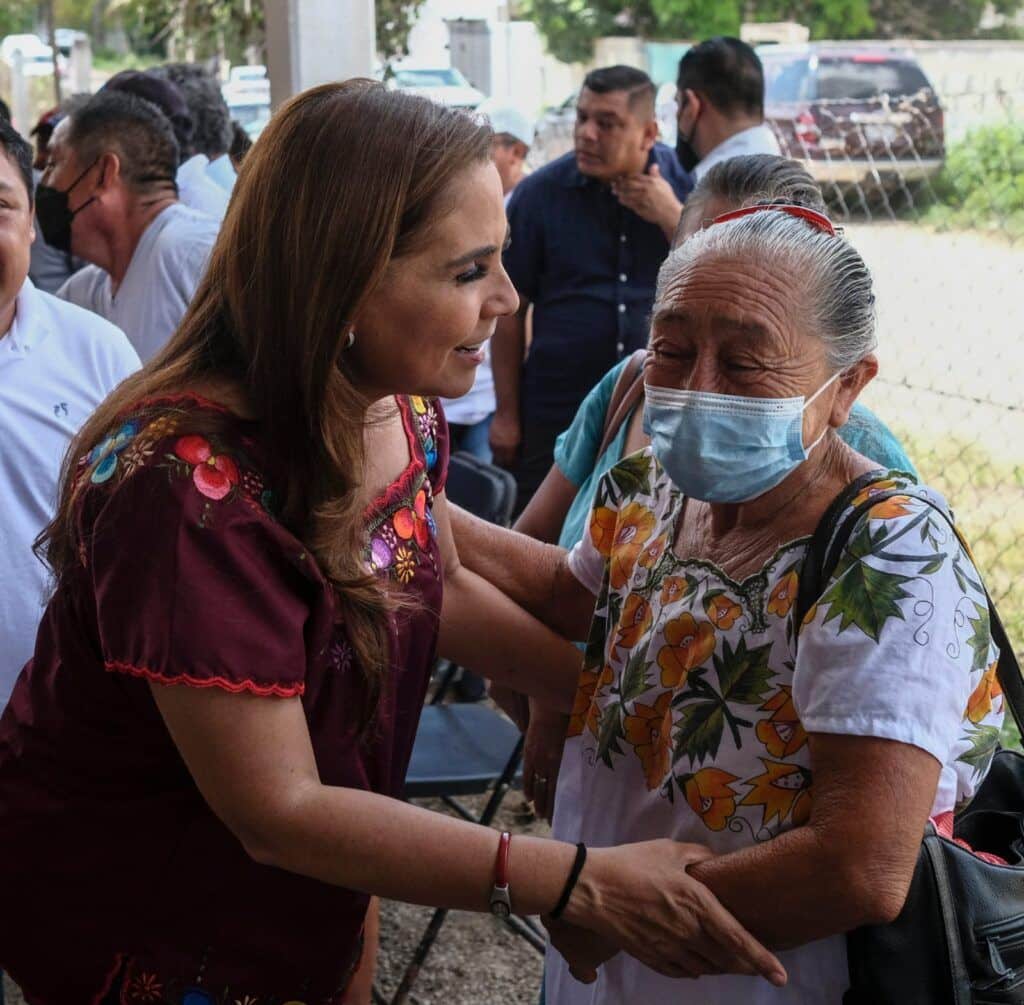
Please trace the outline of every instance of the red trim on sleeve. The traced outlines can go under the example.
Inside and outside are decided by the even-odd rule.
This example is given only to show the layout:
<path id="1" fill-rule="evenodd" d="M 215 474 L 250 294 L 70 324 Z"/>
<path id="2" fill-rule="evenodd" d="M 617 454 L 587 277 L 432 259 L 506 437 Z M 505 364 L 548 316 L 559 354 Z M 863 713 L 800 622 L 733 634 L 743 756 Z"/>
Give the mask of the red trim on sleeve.
<path id="1" fill-rule="evenodd" d="M 272 684 L 262 685 L 250 680 L 232 681 L 220 676 L 201 678 L 185 674 L 171 676 L 151 669 L 117 661 L 107 660 L 104 664 L 106 672 L 120 672 L 166 685 L 182 684 L 198 688 L 216 687 L 232 693 L 248 692 L 262 696 L 291 697 L 304 695 L 305 684 L 301 682 L 293 685 Z"/>

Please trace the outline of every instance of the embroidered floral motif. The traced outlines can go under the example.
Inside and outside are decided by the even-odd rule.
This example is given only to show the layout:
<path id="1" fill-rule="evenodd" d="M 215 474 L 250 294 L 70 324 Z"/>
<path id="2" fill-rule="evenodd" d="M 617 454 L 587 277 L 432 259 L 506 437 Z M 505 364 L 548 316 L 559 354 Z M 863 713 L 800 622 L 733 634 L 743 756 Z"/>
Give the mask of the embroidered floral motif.
<path id="1" fill-rule="evenodd" d="M 406 496 L 390 503 L 371 525 L 370 536 L 365 555 L 367 563 L 373 572 L 390 576 L 403 585 L 411 582 L 422 563 L 437 564 L 430 542 L 437 537 L 437 529 L 432 512 L 432 489 L 428 474 L 437 463 L 438 413 L 433 403 L 421 398 L 410 397 L 408 406 L 412 421 L 412 429 L 423 455 L 425 469 L 417 471 Z"/>
<path id="2" fill-rule="evenodd" d="M 652 705 L 636 702 L 632 713 L 625 716 L 623 724 L 626 741 L 632 745 L 641 762 L 648 790 L 660 789 L 671 764 L 671 731 L 672 725 L 671 706 L 672 692 L 666 691 L 659 696 Z"/>
<path id="3" fill-rule="evenodd" d="M 403 584 L 410 582 L 415 575 L 416 565 L 416 559 L 411 549 L 403 546 L 398 549 L 395 555 L 395 569 L 398 580 Z"/>
<path id="4" fill-rule="evenodd" d="M 709 622 L 703 621 L 698 624 L 691 613 L 687 612 L 677 618 L 670 621 L 664 626 L 664 636 L 667 643 L 658 654 L 658 664 L 662 671 L 661 680 L 663 686 L 673 688 L 683 685 L 689 671 L 702 664 L 709 658 L 715 647 L 715 630 Z"/>
<path id="5" fill-rule="evenodd" d="M 685 796 L 690 806 L 710 830 L 715 831 L 723 830 L 735 812 L 737 793 L 729 783 L 737 781 L 738 777 L 720 769 L 708 767 L 700 770 L 692 775 L 679 777 Z"/>
<path id="6" fill-rule="evenodd" d="M 617 635 L 617 645 L 629 648 L 635 646 L 650 627 L 652 619 L 652 613 L 651 608 L 647 601 L 635 594 L 631 594 L 625 602 L 619 624 Z"/>
<path id="7" fill-rule="evenodd" d="M 201 436 L 192 435 L 179 438 L 174 447 L 174 454 L 192 467 L 192 480 L 201 494 L 210 499 L 221 500 L 239 483 L 240 477 L 238 467 L 229 455 L 215 452 L 209 441 Z"/>
<path id="8" fill-rule="evenodd" d="M 154 974 L 146 973 L 142 973 L 128 982 L 127 993 L 130 1001 L 145 1003 L 149 1002 L 158 1003 L 162 1001 L 162 985 Z"/>
<path id="9" fill-rule="evenodd" d="M 811 772 L 800 765 L 760 759 L 766 771 L 744 782 L 751 790 L 741 801 L 741 805 L 759 806 L 763 808 L 763 826 L 767 827 L 775 821 L 781 824 L 790 821 L 795 827 L 806 823 L 810 816 L 811 798 Z"/>
<path id="10" fill-rule="evenodd" d="M 422 440 L 427 469 L 432 470 L 437 461 L 437 445 L 438 417 L 436 409 L 431 403 L 420 397 L 412 396 L 409 400 L 412 406 L 420 436 Z"/>
<path id="11" fill-rule="evenodd" d="M 807 735 L 799 718 L 792 700 L 791 687 L 783 685 L 759 710 L 772 712 L 770 716 L 758 722 L 755 731 L 757 737 L 773 757 L 780 758 L 788 757 L 796 753 L 807 741 Z"/>
<path id="12" fill-rule="evenodd" d="M 964 718 L 977 725 L 992 713 L 994 700 L 1002 695 L 1002 688 L 996 676 L 997 660 L 988 666 L 984 673 L 980 682 L 970 697 Z"/>
<path id="13" fill-rule="evenodd" d="M 743 612 L 740 605 L 732 601 L 722 592 L 709 591 L 705 596 L 703 605 L 708 618 L 717 629 L 727 631 L 732 628 L 735 622 Z"/>
<path id="14" fill-rule="evenodd" d="M 779 617 L 786 617 L 792 606 L 797 600 L 799 585 L 796 569 L 789 571 L 783 576 L 772 590 L 767 607 L 768 612 Z"/>
<path id="15" fill-rule="evenodd" d="M 328 650 L 327 659 L 328 664 L 332 670 L 341 673 L 347 673 L 351 668 L 353 662 L 354 654 L 351 645 L 347 640 L 335 638 L 331 643 Z"/>
<path id="16" fill-rule="evenodd" d="M 87 463 L 94 466 L 90 479 L 93 484 L 101 484 L 107 481 L 114 475 L 118 465 L 118 455 L 124 450 L 135 435 L 138 428 L 136 423 L 130 421 L 124 423 L 116 432 L 111 434 L 100 444 L 93 448 L 87 458 Z"/>

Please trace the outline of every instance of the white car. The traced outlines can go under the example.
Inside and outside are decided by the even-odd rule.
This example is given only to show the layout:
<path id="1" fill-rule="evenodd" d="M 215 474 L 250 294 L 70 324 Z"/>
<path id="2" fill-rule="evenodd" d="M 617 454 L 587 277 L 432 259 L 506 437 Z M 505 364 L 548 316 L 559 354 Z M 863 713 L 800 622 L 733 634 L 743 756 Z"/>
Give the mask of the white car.
<path id="1" fill-rule="evenodd" d="M 5 37 L 0 43 L 0 60 L 13 67 L 16 53 L 20 52 L 24 76 L 43 76 L 52 74 L 54 69 L 52 48 L 34 34 L 18 34 Z"/>
<path id="2" fill-rule="evenodd" d="M 425 97 L 442 104 L 452 107 L 474 109 L 484 100 L 484 94 L 469 83 L 459 70 L 453 67 L 413 67 L 400 65 L 392 68 L 394 73 L 387 84 L 392 87 Z"/>

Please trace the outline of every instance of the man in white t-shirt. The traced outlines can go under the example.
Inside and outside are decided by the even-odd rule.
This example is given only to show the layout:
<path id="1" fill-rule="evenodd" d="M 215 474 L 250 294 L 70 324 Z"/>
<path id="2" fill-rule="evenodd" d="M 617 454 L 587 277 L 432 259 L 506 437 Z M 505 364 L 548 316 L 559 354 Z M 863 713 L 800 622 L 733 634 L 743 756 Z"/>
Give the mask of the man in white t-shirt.
<path id="1" fill-rule="evenodd" d="M 191 141 L 178 174 L 178 182 L 183 202 L 219 219 L 223 218 L 234 183 L 235 173 L 229 155 L 232 138 L 231 116 L 217 80 L 200 65 L 193 63 L 170 63 L 153 68 L 149 73 L 173 83 L 179 89 L 187 104 L 194 125 Z"/>
<path id="2" fill-rule="evenodd" d="M 484 349 L 485 361 L 479 365 L 473 387 L 465 396 L 455 400 L 442 399 L 450 430 L 452 449 L 468 451 L 483 461 L 491 462 L 493 457 L 489 442 L 489 431 L 496 405 L 494 381 L 490 358 L 490 348 L 488 344 Z M 488 117 L 493 130 L 492 157 L 501 178 L 506 207 L 516 186 L 525 175 L 525 161 L 534 138 L 534 125 L 526 115 L 514 106 L 487 101 L 476 110 Z"/>
<path id="3" fill-rule="evenodd" d="M 174 180 L 178 157 L 177 144 L 167 119 L 153 104 L 128 93 L 102 91 L 58 127 L 51 142 L 51 159 L 37 198 L 37 217 L 50 245 L 66 244 L 78 255 L 93 264 L 71 277 L 57 293 L 61 298 L 98 314 L 123 329 L 144 363 L 163 348 L 179 324 L 201 278 L 219 229 L 219 222 L 179 203 Z"/>
<path id="4" fill-rule="evenodd" d="M 764 121 L 764 80 L 762 64 L 753 49 L 739 39 L 723 36 L 706 40 L 688 50 L 680 60 L 677 84 L 677 130 L 676 153 L 682 167 L 691 173 L 695 184 L 716 164 L 736 156 L 755 154 L 780 155 L 780 148 L 774 133 Z M 654 167 L 650 173 L 621 180 L 613 187 L 621 202 L 648 221 L 659 225 L 671 242 L 679 222 L 683 205 Z"/>
<path id="5" fill-rule="evenodd" d="M 123 333 L 104 320 L 36 289 L 27 277 L 34 231 L 30 148 L 7 123 L 0 123 L 0 559 L 3 569 L 0 597 L 0 712 L 6 704 L 18 674 L 31 655 L 49 583 L 47 571 L 32 551 L 33 541 L 54 516 L 62 461 L 71 441 L 84 421 L 120 382 L 139 367 L 139 360 Z"/>

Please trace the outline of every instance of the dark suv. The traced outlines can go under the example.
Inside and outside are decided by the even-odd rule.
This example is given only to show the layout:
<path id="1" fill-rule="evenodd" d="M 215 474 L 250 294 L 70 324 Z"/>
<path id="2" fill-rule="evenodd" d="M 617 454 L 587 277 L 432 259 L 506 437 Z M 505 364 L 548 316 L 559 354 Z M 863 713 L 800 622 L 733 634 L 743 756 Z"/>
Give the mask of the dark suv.
<path id="1" fill-rule="evenodd" d="M 810 44 L 761 46 L 758 50 L 766 75 L 766 119 L 776 132 L 783 153 L 804 163 L 820 183 L 832 183 L 839 188 L 872 183 L 886 188 L 926 179 L 940 170 L 944 159 L 944 115 L 936 92 L 910 51 L 875 45 Z"/>

